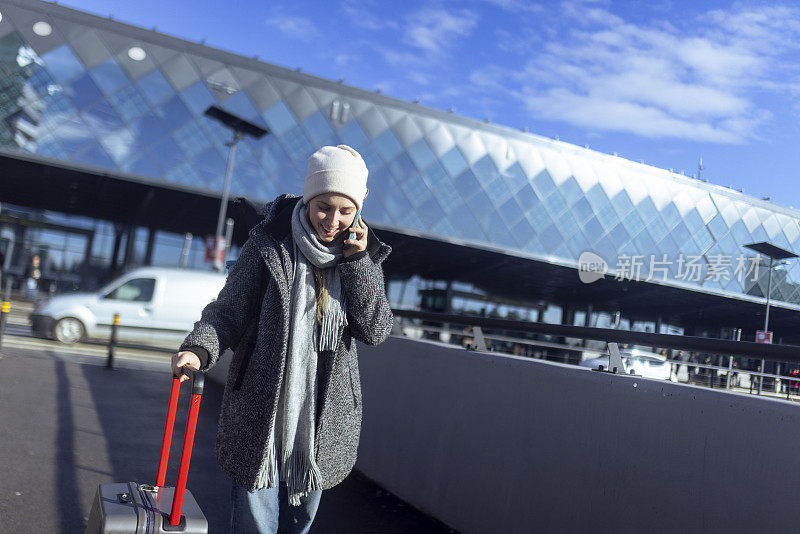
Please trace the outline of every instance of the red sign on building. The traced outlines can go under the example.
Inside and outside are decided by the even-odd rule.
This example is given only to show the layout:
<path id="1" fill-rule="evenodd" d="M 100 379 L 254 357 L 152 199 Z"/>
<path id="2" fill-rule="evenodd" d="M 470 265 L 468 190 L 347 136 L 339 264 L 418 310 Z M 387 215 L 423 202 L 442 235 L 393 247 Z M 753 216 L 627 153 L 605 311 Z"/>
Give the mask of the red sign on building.
<path id="1" fill-rule="evenodd" d="M 766 331 L 758 330 L 756 334 L 756 343 L 764 343 L 771 344 L 772 340 L 773 332 L 771 331 Z"/>

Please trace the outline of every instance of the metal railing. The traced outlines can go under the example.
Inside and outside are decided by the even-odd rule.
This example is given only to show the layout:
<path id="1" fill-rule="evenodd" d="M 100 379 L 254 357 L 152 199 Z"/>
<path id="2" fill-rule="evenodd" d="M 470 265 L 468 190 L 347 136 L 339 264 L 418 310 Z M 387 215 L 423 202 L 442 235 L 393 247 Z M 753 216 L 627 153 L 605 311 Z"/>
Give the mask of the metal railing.
<path id="1" fill-rule="evenodd" d="M 759 381 L 772 380 L 774 385 L 771 391 L 763 390 L 764 395 L 785 394 L 787 399 L 793 394 L 800 399 L 800 375 L 792 376 L 764 372 L 734 366 L 734 357 L 800 364 L 800 346 L 788 345 L 773 345 L 711 338 L 564 325 L 504 319 L 398 309 L 393 311 L 396 319 L 395 333 L 421 338 L 432 333 L 441 341 L 453 344 L 454 340 L 466 348 L 476 348 L 472 340 L 479 337 L 487 341 L 486 349 L 512 354 L 537 357 L 548 357 L 553 350 L 557 354 L 572 354 L 581 358 L 586 355 L 606 355 L 605 350 L 584 347 L 586 340 L 680 350 L 728 357 L 728 365 L 724 366 L 668 358 L 665 363 L 671 366 L 670 379 L 678 380 L 678 371 L 685 365 L 687 378 L 683 382 L 699 385 L 760 394 Z M 572 345 L 563 342 L 507 335 L 507 331 L 554 338 L 570 338 L 582 340 L 582 345 Z M 498 341 L 515 348 L 510 352 L 503 345 L 491 347 L 492 341 Z M 746 378 L 747 388 L 741 388 L 742 378 Z M 518 347 L 528 347 L 532 350 L 517 351 Z M 448 325 L 458 325 L 466 328 L 459 330 Z M 494 329 L 503 333 L 493 333 Z"/>

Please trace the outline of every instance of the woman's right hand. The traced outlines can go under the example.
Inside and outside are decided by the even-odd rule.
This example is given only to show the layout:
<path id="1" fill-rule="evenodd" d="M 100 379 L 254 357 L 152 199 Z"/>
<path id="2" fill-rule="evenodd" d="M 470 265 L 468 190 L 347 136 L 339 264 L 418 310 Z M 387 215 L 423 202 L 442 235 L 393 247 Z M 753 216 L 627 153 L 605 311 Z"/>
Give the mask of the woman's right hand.
<path id="1" fill-rule="evenodd" d="M 189 351 L 181 351 L 173 354 L 171 360 L 173 376 L 179 376 L 181 382 L 190 378 L 182 373 L 182 367 L 189 365 L 188 366 L 198 371 L 201 365 L 200 358 L 193 352 Z"/>

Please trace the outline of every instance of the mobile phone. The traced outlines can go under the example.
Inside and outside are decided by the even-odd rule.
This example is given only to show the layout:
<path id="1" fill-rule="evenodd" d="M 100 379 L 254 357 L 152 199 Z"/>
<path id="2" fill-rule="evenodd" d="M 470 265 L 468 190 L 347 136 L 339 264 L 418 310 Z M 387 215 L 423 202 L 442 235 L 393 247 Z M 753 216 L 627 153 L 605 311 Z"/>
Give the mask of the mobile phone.
<path id="1" fill-rule="evenodd" d="M 363 206 L 363 202 L 362 205 L 358 210 L 352 225 L 351 225 L 348 239 L 355 239 L 356 237 L 355 229 L 358 227 L 358 223 L 360 219 L 361 213 Z"/>

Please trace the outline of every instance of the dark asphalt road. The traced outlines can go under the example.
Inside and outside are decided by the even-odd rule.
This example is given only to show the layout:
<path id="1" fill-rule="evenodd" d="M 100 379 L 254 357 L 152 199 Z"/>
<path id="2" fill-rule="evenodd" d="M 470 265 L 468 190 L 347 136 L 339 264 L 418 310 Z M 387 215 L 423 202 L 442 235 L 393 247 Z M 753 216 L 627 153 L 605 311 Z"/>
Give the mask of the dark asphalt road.
<path id="1" fill-rule="evenodd" d="M 170 376 L 152 363 L 124 364 L 129 368 L 108 371 L 96 361 L 79 363 L 72 357 L 51 351 L 4 348 L 0 357 L 0 533 L 82 533 L 96 488 L 99 483 L 130 481 L 154 483 L 170 384 Z M 455 532 L 446 526 L 416 510 L 354 471 L 342 484 L 323 493 L 312 534 L 402 533 L 435 534 Z M 226 533 L 228 524 L 230 480 L 216 465 L 213 450 L 222 387 L 208 380 L 194 447 L 188 485 L 208 518 L 211 533 Z M 188 386 L 183 387 L 167 482 L 174 485 L 186 414 Z"/>

